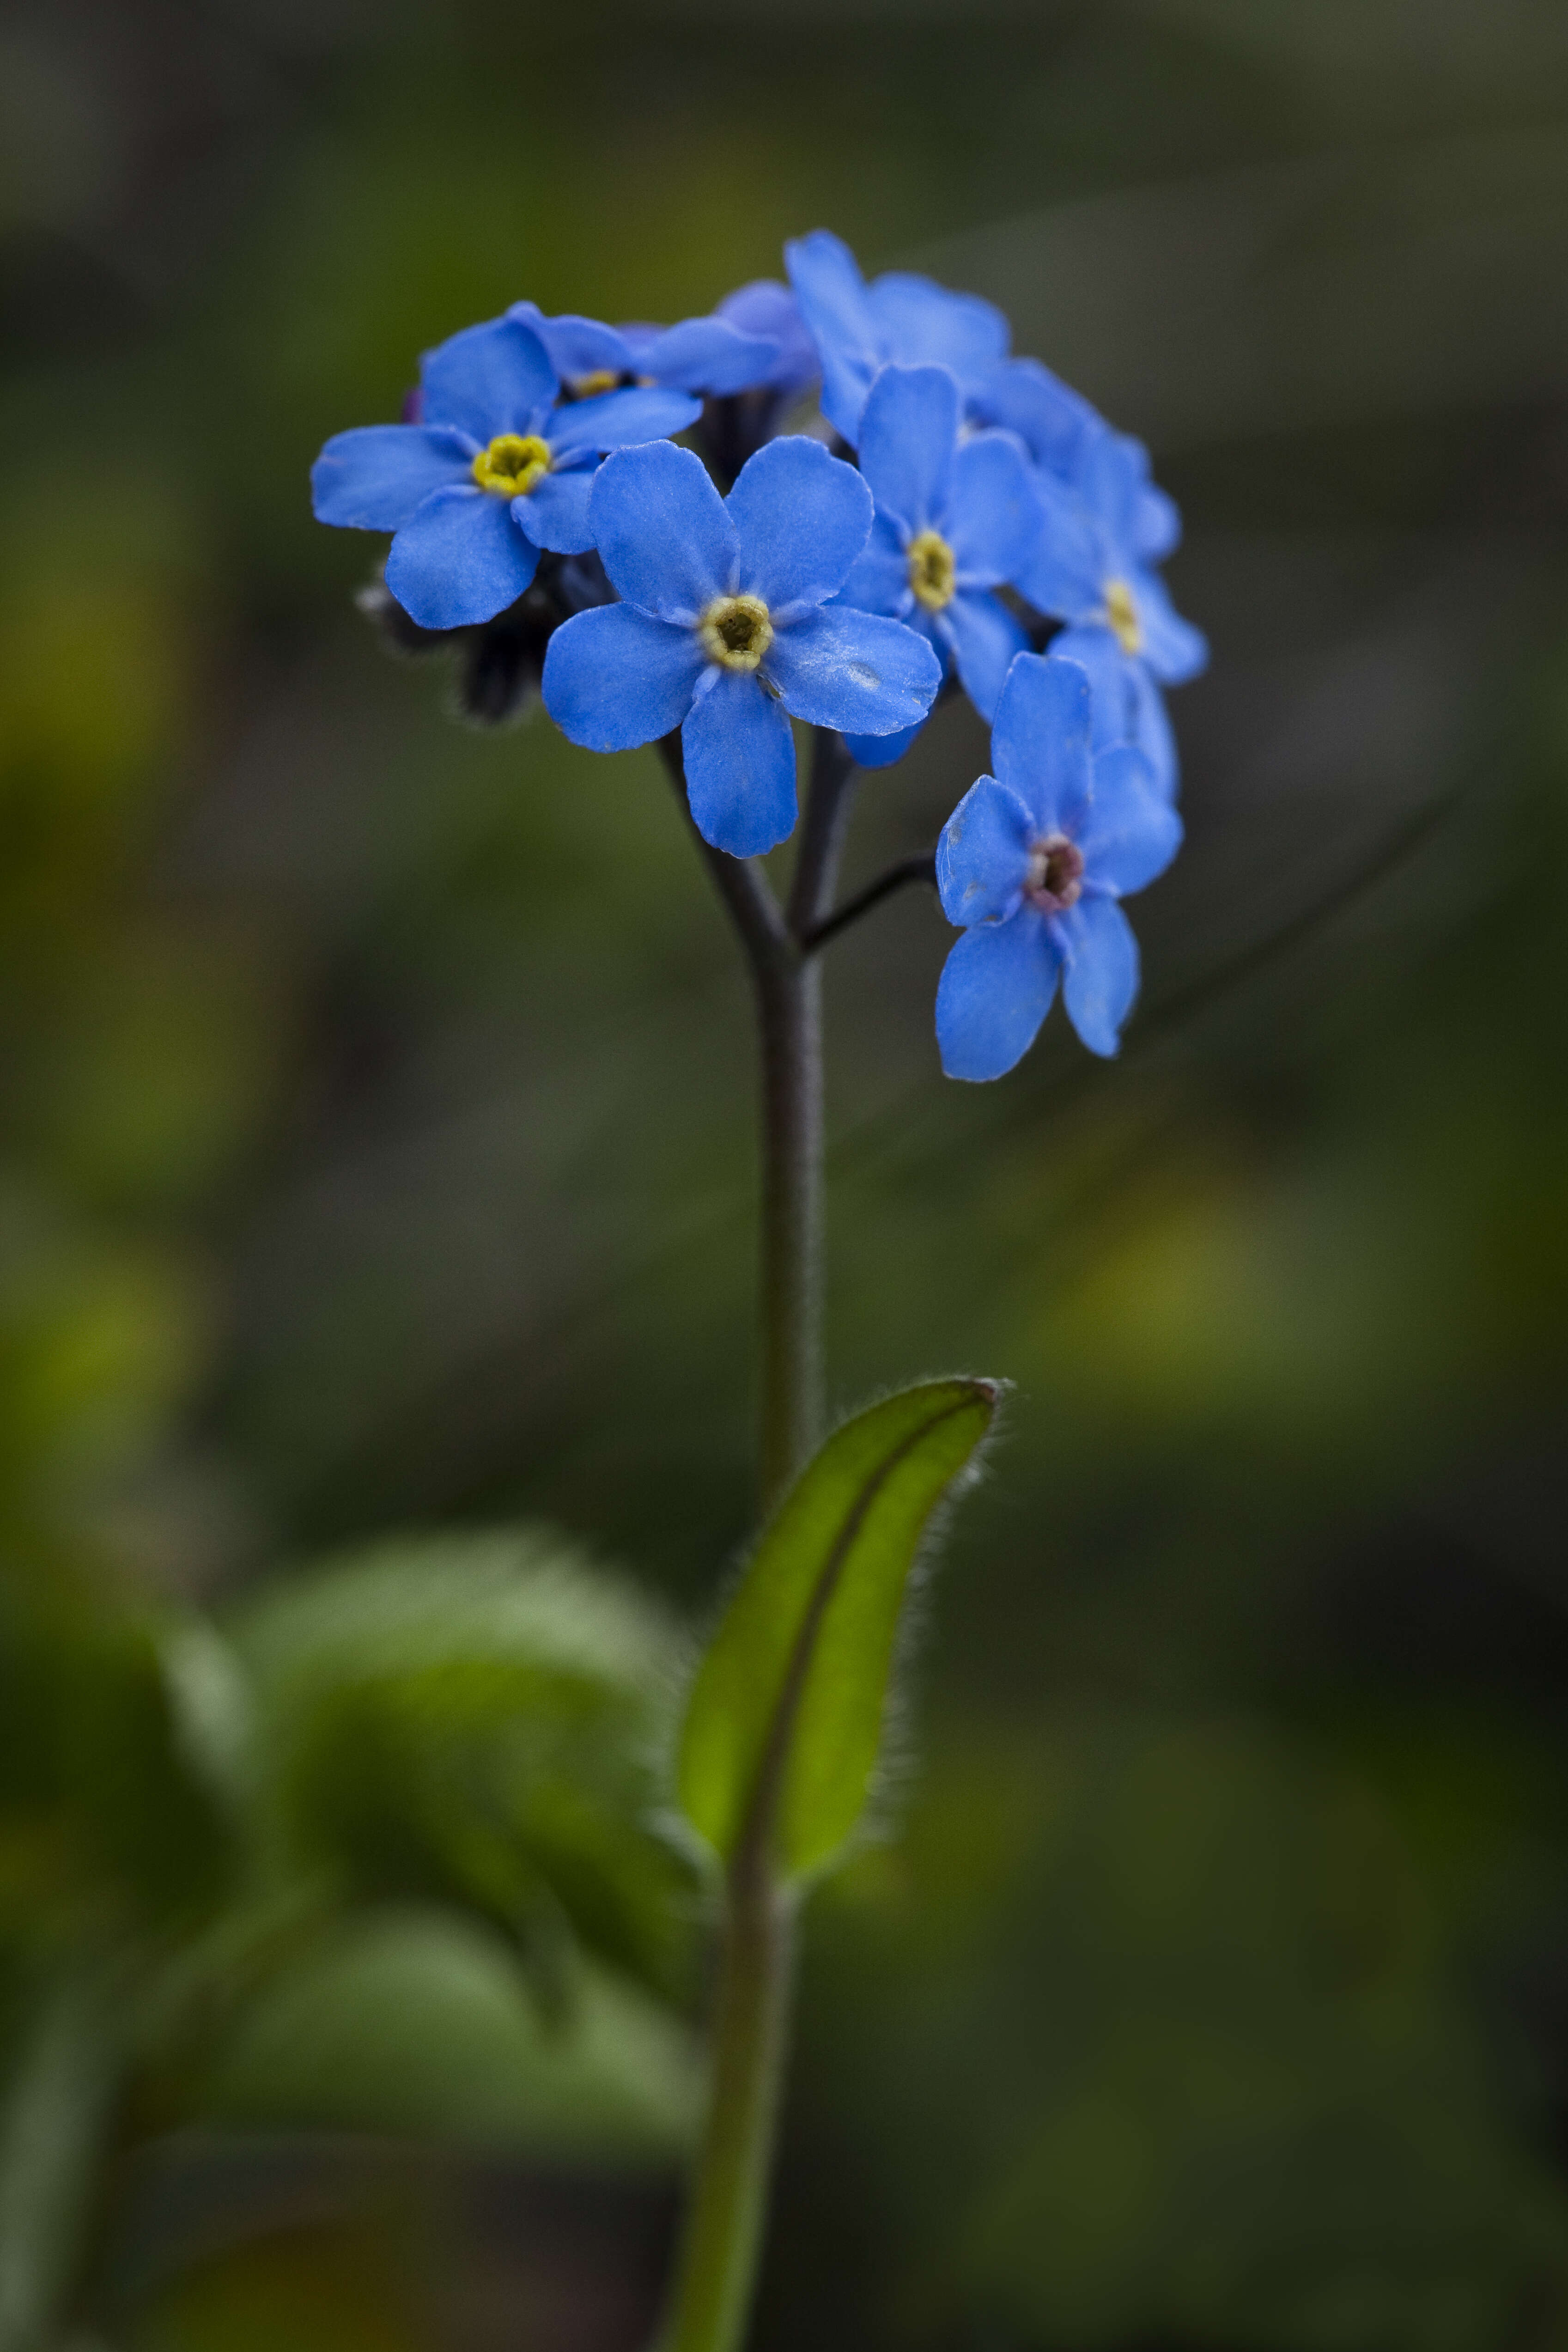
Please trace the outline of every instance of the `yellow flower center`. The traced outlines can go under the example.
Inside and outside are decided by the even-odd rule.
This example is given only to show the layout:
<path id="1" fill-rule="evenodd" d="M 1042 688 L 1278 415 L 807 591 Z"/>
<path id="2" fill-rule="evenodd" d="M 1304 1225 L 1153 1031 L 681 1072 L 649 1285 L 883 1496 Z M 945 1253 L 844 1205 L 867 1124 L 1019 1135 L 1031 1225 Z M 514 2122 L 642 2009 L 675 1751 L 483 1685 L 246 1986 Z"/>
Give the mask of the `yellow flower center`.
<path id="1" fill-rule="evenodd" d="M 596 396 L 617 388 L 623 382 L 620 373 L 611 368 L 592 371 L 570 380 L 570 390 L 573 398 L 580 400 Z"/>
<path id="2" fill-rule="evenodd" d="M 734 672 L 755 672 L 773 639 L 773 628 L 766 604 L 755 596 L 744 594 L 716 598 L 704 612 L 699 625 L 700 640 L 709 659 Z"/>
<path id="3" fill-rule="evenodd" d="M 933 614 L 944 610 L 956 594 L 956 559 L 950 544 L 937 532 L 927 528 L 911 539 L 906 551 L 907 575 L 915 595 L 923 607 Z"/>
<path id="4" fill-rule="evenodd" d="M 497 436 L 473 459 L 472 471 L 476 483 L 488 493 L 508 499 L 529 493 L 550 468 L 549 445 L 537 436 L 524 436 L 507 433 Z"/>
<path id="5" fill-rule="evenodd" d="M 1108 621 L 1123 649 L 1129 656 L 1137 656 L 1143 648 L 1143 632 L 1133 593 L 1127 581 L 1115 577 L 1105 583 L 1105 609 Z"/>

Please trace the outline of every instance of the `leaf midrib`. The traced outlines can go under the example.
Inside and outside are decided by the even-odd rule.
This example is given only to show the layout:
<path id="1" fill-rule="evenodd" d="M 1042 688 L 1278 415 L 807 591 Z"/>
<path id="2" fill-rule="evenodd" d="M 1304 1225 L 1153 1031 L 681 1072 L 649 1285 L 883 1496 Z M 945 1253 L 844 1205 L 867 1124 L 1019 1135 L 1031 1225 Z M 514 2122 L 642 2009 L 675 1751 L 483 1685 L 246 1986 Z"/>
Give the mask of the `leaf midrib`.
<path id="1" fill-rule="evenodd" d="M 787 1769 L 789 1738 L 810 1668 L 818 1634 L 850 1552 L 880 1491 L 914 1450 L 945 1423 L 981 1402 L 983 1393 L 977 1383 L 968 1393 L 946 1405 L 909 1433 L 862 1484 L 862 1488 L 828 1553 L 797 1635 L 736 1849 L 734 1866 L 738 1869 L 763 1851 L 774 1824 Z"/>

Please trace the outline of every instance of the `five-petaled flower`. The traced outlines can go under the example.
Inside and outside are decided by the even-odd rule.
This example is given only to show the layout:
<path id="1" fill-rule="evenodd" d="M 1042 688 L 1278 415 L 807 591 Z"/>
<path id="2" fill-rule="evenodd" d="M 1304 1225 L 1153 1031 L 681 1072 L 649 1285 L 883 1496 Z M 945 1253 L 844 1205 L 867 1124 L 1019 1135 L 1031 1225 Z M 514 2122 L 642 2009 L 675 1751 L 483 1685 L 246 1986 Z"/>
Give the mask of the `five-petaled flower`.
<path id="1" fill-rule="evenodd" d="M 1032 555 L 1044 520 L 1018 441 L 998 430 L 959 436 L 961 395 L 956 378 L 945 367 L 889 365 L 877 375 L 861 420 L 860 465 L 875 499 L 876 515 L 870 540 L 840 593 L 843 603 L 898 618 L 931 639 L 946 673 L 954 665 L 967 694 L 986 720 L 992 719 L 1010 663 L 1030 643 L 1021 623 L 990 591 L 1015 579 Z M 864 766 L 888 765 L 907 745 L 902 737 L 852 740 L 851 749 Z"/>
<path id="2" fill-rule="evenodd" d="M 594 473 L 603 451 L 684 429 L 700 414 L 700 403 L 684 392 L 628 387 L 559 405 L 559 378 L 537 332 L 518 319 L 505 318 L 464 331 L 423 356 L 418 423 L 355 428 L 329 439 L 311 474 L 315 513 L 324 523 L 393 532 L 385 572 L 386 587 L 414 620 L 426 628 L 445 629 L 485 622 L 514 602 L 532 583 L 541 550 L 577 555 L 593 547 L 587 509 Z"/>
<path id="3" fill-rule="evenodd" d="M 616 328 L 578 314 L 546 315 L 531 300 L 515 304 L 507 314 L 537 332 L 570 395 L 581 399 L 629 385 L 659 386 L 696 394 L 735 394 L 765 382 L 780 362 L 780 344 L 771 331 L 755 330 L 722 314 L 688 319 L 668 328 L 636 323 Z"/>
<path id="4" fill-rule="evenodd" d="M 885 363 L 936 363 L 950 367 L 967 395 L 977 394 L 1006 360 L 1011 334 L 1005 315 L 982 298 L 951 291 L 920 274 L 890 271 L 866 286 L 851 248 L 830 231 L 819 230 L 785 246 L 786 261 L 800 309 L 815 340 L 822 364 L 822 413 L 848 444 L 858 446 L 861 420 L 873 380 Z"/>
<path id="5" fill-rule="evenodd" d="M 949 819 L 937 847 L 937 879 L 945 913 L 965 931 L 949 954 L 937 991 L 936 1026 L 944 1070 L 954 1077 L 982 1081 L 1002 1076 L 1026 1053 L 1051 1006 L 1061 976 L 1067 1012 L 1084 1044 L 1098 1055 L 1113 1055 L 1138 984 L 1138 947 L 1118 900 L 1152 881 L 1169 864 L 1181 840 L 1181 819 L 1159 790 L 1145 756 L 1128 744 L 1093 753 L 1090 677 L 1067 659 L 1024 654 L 1012 664 L 998 709 L 991 746 L 996 774 L 980 777 Z"/>
<path id="6" fill-rule="evenodd" d="M 789 835 L 797 816 L 795 751 L 788 717 L 858 734 L 887 734 L 919 722 L 940 684 L 941 668 L 928 640 L 894 620 L 829 603 L 864 546 L 873 518 L 873 496 L 859 473 L 803 436 L 772 440 L 745 466 L 727 499 L 721 499 L 697 457 L 665 441 L 622 451 L 608 458 L 595 479 L 589 519 L 606 573 L 624 602 L 569 619 L 551 639 L 542 678 L 545 705 L 570 740 L 598 751 L 634 748 L 680 728 L 691 814 L 706 841 L 738 856 L 762 852 Z"/>
<path id="7" fill-rule="evenodd" d="M 1180 532 L 1176 506 L 1150 482 L 1147 453 L 1140 443 L 1102 424 L 1082 436 L 1065 475 L 1043 467 L 1035 474 L 1046 521 L 1019 585 L 1038 611 L 1070 624 L 1052 644 L 1053 653 L 1080 663 L 1095 681 L 1097 741 L 1133 740 L 1148 755 L 1162 789 L 1174 794 L 1177 779 L 1176 752 L 1157 685 L 1176 685 L 1198 674 L 1207 662 L 1204 635 L 1176 614 L 1154 564 L 1171 551 Z"/>

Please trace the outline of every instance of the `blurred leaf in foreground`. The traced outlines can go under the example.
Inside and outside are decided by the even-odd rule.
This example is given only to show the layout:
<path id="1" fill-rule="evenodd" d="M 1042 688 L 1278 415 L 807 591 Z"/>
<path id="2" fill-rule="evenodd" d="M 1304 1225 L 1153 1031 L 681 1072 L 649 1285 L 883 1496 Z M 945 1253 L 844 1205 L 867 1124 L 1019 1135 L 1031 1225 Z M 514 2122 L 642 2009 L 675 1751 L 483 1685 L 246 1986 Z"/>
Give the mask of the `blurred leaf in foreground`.
<path id="1" fill-rule="evenodd" d="M 115 2091 L 119 2060 L 107 2021 L 102 1988 L 82 1973 L 66 1979 L 31 2017 L 10 2060 L 0 2098 L 0 2352 L 33 2352 L 50 2340 L 69 2291 L 96 2188 L 105 2120 Z"/>
<path id="2" fill-rule="evenodd" d="M 578 1944 L 667 1992 L 683 1982 L 687 1942 L 686 1866 L 651 1829 L 683 1644 L 670 1619 L 653 1602 L 580 1556 L 550 1530 L 523 1530 L 399 1541 L 279 1586 L 246 1612 L 236 1635 L 256 1683 L 260 1747 L 285 1861 L 337 1874 L 350 1893 L 372 1899 L 451 1900 L 481 1911 L 515 1937 L 540 1979 L 556 1987 Z"/>
<path id="3" fill-rule="evenodd" d="M 261 1992 L 215 2059 L 204 2104 L 211 2121 L 249 2125 L 308 2125 L 519 2147 L 556 2157 L 628 2160 L 666 2158 L 683 2147 L 695 2117 L 698 2082 L 694 2043 L 666 2011 L 639 1990 L 589 1961 L 580 1968 L 564 2014 L 548 2015 L 509 1948 L 495 1931 L 447 1914 L 409 1907 L 371 1916 L 343 1927 Z"/>

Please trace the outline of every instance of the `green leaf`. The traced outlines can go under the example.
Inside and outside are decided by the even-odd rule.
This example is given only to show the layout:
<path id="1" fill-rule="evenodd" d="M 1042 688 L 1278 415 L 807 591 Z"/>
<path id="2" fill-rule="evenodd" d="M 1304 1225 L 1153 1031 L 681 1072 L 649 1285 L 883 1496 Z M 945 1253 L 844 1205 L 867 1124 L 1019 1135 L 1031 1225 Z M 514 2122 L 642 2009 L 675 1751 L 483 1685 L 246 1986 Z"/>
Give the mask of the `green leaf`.
<path id="1" fill-rule="evenodd" d="M 990 1428 L 999 1393 L 994 1382 L 965 1378 L 921 1384 L 879 1402 L 838 1429 L 799 1478 L 766 1531 L 699 1669 L 685 1717 L 679 1763 L 680 1799 L 690 1822 L 727 1862 L 748 1835 L 767 1841 L 784 1874 L 796 1877 L 825 1863 L 847 1840 L 863 1811 L 877 1756 L 900 1612 L 910 1572 L 930 1515 Z"/>
<path id="2" fill-rule="evenodd" d="M 0 2093 L 0 2352 L 30 2352 L 48 2339 L 69 2289 L 86 2226 L 98 2168 L 102 2161 L 118 2058 L 109 2027 L 103 1990 L 84 1972 L 68 1974 L 24 2033 Z"/>
<path id="3" fill-rule="evenodd" d="M 665 1993 L 684 1983 L 691 1938 L 688 1864 L 647 1826 L 665 1791 L 661 1771 L 684 1645 L 676 1626 L 653 1601 L 582 1555 L 553 1529 L 444 1533 L 387 1543 L 279 1584 L 243 1614 L 235 1638 L 254 1680 L 264 1799 L 287 1864 L 329 1874 L 361 1900 L 459 1901 L 503 1926 L 547 1980 L 557 1979 L 572 1938 Z"/>
<path id="4" fill-rule="evenodd" d="M 565 2015 L 548 2016 L 507 1943 L 481 1924 L 429 1907 L 398 1906 L 344 1923 L 256 1995 L 216 2054 L 200 2104 L 207 2120 L 249 2126 L 312 2126 L 425 2137 L 603 2161 L 663 2161 L 685 2147 L 699 2112 L 700 2072 L 694 2045 L 678 2021 L 633 1984 L 592 1962 L 581 1963 Z"/>

